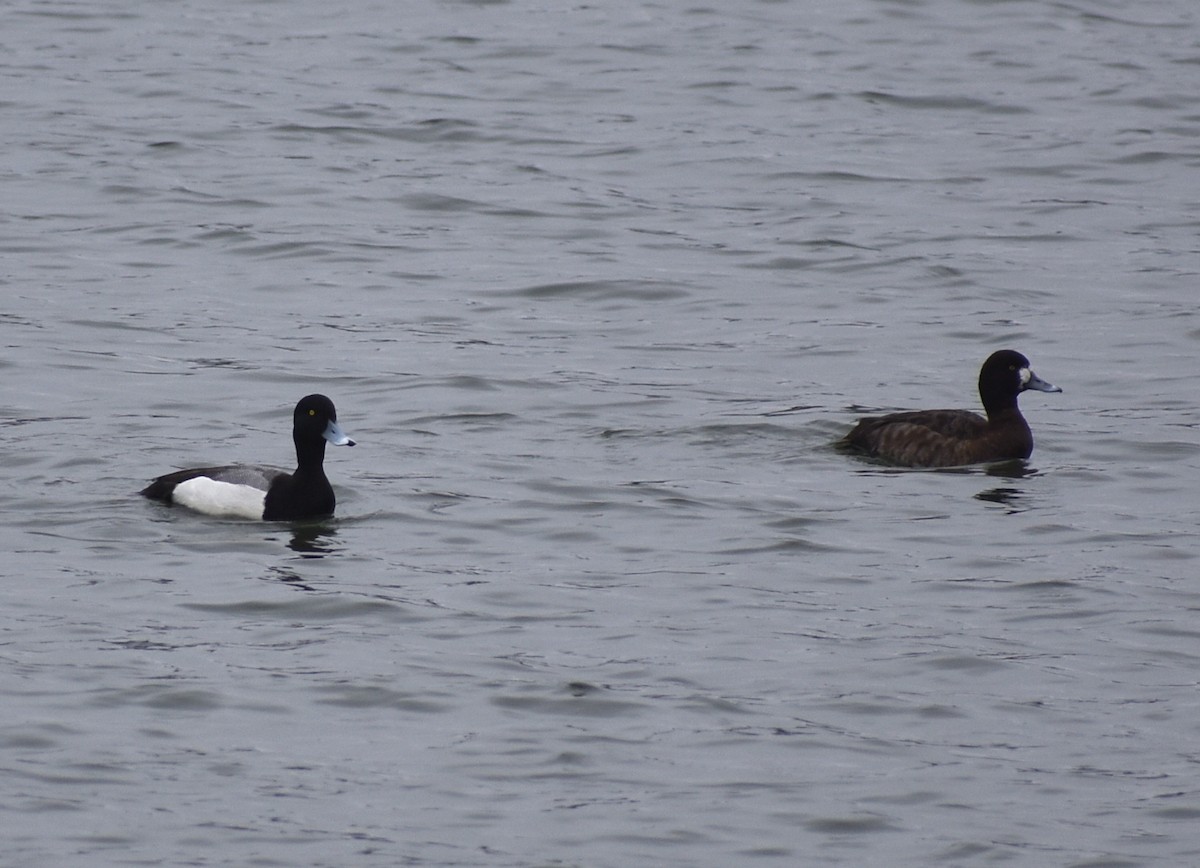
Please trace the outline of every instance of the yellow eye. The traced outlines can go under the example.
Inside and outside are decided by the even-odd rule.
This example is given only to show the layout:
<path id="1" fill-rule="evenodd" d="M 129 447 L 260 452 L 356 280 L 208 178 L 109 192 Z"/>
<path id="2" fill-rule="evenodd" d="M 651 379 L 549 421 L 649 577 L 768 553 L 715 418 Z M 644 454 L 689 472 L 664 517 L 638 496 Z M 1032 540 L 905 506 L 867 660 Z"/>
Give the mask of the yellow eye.
<path id="1" fill-rule="evenodd" d="M 317 415 L 316 414 L 315 410 L 311 409 L 308 411 L 308 415 L 313 416 Z"/>

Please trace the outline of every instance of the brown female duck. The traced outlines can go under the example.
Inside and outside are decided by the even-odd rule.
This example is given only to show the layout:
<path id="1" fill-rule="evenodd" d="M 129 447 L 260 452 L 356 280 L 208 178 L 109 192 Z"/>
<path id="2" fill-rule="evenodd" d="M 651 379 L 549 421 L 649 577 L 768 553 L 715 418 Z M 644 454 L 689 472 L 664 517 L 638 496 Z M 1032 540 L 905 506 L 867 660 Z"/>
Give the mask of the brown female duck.
<path id="1" fill-rule="evenodd" d="M 967 410 L 929 410 L 905 412 L 861 419 L 841 444 L 894 464 L 917 467 L 940 467 L 1025 458 L 1032 454 L 1033 436 L 1018 407 L 1017 398 L 1022 391 L 1031 389 L 1046 392 L 1062 392 L 1060 388 L 1043 380 L 1032 371 L 1028 359 L 1017 351 L 1003 350 L 992 354 L 983 364 L 979 377 L 979 391 L 987 418 Z"/>

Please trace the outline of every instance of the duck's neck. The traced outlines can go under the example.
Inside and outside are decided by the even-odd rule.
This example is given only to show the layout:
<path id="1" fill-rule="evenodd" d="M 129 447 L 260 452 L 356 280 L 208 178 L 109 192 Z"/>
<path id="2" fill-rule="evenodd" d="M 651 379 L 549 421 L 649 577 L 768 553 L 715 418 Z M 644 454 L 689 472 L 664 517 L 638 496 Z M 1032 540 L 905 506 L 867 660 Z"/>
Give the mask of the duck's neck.
<path id="1" fill-rule="evenodd" d="M 323 475 L 323 461 L 325 453 L 326 441 L 323 437 L 316 440 L 294 437 L 297 460 L 297 475 L 304 475 L 310 474 L 317 475 Z"/>
<path id="2" fill-rule="evenodd" d="M 997 398 L 987 399 L 981 393 L 981 399 L 983 403 L 986 415 L 991 424 L 995 424 L 1014 415 L 1020 418 L 1016 395 Z"/>

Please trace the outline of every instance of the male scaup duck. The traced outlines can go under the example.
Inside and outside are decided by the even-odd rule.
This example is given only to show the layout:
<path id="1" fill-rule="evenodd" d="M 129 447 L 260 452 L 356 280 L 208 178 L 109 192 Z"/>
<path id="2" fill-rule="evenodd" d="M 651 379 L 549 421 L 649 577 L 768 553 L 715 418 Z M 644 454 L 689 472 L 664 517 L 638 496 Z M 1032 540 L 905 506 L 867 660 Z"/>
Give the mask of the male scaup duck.
<path id="1" fill-rule="evenodd" d="M 1046 392 L 1062 392 L 1061 388 L 1044 381 L 1031 370 L 1029 360 L 1017 351 L 1003 350 L 993 353 L 984 363 L 979 374 L 979 392 L 988 418 L 967 410 L 932 410 L 905 412 L 861 419 L 842 441 L 844 445 L 895 464 L 916 467 L 943 467 L 1004 460 L 1029 458 L 1034 441 L 1028 425 L 1018 409 L 1017 398 L 1022 391 L 1030 389 Z"/>
<path id="2" fill-rule="evenodd" d="M 211 515 L 248 518 L 271 521 L 304 519 L 332 515 L 335 508 L 335 495 L 323 469 L 326 441 L 335 445 L 355 446 L 355 442 L 344 433 L 338 424 L 334 403 L 324 395 L 314 394 L 301 398 L 294 410 L 293 432 L 298 468 L 291 474 L 269 467 L 238 465 L 188 469 L 158 477 L 140 493 L 146 497 L 180 505 Z"/>

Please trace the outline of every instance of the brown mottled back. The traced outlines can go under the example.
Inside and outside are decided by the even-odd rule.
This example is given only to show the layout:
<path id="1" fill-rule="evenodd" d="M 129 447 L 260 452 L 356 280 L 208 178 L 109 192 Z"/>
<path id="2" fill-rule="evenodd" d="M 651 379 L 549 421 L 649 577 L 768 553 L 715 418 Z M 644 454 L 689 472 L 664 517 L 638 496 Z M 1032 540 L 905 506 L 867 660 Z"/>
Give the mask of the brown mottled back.
<path id="1" fill-rule="evenodd" d="M 915 467 L 942 467 L 1016 458 L 1027 458 L 1032 452 L 1032 435 L 1020 413 L 1006 413 L 992 423 L 978 414 L 963 410 L 930 410 L 906 412 L 862 419 L 843 441 L 846 445 L 896 464 Z"/>

